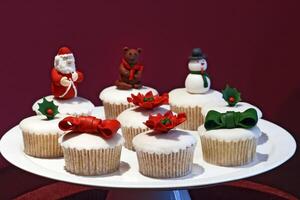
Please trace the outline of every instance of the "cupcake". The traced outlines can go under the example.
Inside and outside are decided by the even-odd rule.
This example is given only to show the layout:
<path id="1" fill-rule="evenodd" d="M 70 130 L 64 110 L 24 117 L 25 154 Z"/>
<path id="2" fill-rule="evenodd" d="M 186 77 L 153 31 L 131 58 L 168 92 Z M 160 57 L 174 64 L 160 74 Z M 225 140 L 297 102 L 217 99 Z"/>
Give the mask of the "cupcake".
<path id="1" fill-rule="evenodd" d="M 54 101 L 55 104 L 59 106 L 59 111 L 61 114 L 78 116 L 83 115 L 90 115 L 94 107 L 93 103 L 86 99 L 77 96 L 78 92 L 77 90 L 78 86 L 84 79 L 83 73 L 77 70 L 75 64 L 75 58 L 71 50 L 67 47 L 61 47 L 55 57 L 54 62 L 54 66 L 51 71 L 51 87 L 52 95 L 45 97 L 48 101 Z M 41 103 L 43 98 L 35 102 L 32 108 L 37 114 L 41 114 L 38 110 L 38 103 Z"/>
<path id="2" fill-rule="evenodd" d="M 120 165 L 120 159 L 122 146 L 124 141 L 121 135 L 116 132 L 120 127 L 120 123 L 116 120 L 103 120 L 90 116 L 75 117 L 69 116 L 59 122 L 59 128 L 64 131 L 69 131 L 58 139 L 62 147 L 65 161 L 65 170 L 73 174 L 88 176 L 100 175 L 112 173 L 118 170 Z"/>
<path id="3" fill-rule="evenodd" d="M 127 97 L 131 94 L 137 95 L 138 93 L 145 94 L 150 91 L 157 95 L 157 91 L 154 89 L 149 87 L 143 86 L 141 82 L 141 78 L 143 70 L 143 65 L 139 63 L 139 56 L 142 50 L 140 48 L 136 49 L 129 49 L 128 47 L 124 47 L 123 51 L 124 55 L 121 61 L 119 69 L 120 76 L 118 80 L 115 81 L 115 86 L 111 86 L 105 89 L 100 93 L 99 97 L 103 104 L 106 118 L 115 118 L 123 111 L 129 108 L 129 107 L 133 107 L 133 104 L 127 102 Z"/>
<path id="4" fill-rule="evenodd" d="M 168 94 L 164 94 L 161 96 L 157 95 L 153 95 L 152 90 L 144 95 L 140 93 L 137 95 L 131 94 L 131 97 L 128 97 L 127 100 L 129 103 L 133 103 L 136 107 L 129 108 L 121 113 L 116 119 L 121 123 L 122 134 L 125 140 L 125 146 L 127 149 L 134 150 L 132 143 L 133 138 L 140 133 L 150 130 L 144 123 L 148 118 L 148 116 L 160 113 L 164 113 L 168 110 L 160 106 L 164 104 L 168 104 Z"/>
<path id="5" fill-rule="evenodd" d="M 203 159 L 207 162 L 215 165 L 226 166 L 239 166 L 247 164 L 251 162 L 254 158 L 256 153 L 257 139 L 261 135 L 261 131 L 256 125 L 258 120 L 257 111 L 253 108 L 249 108 L 243 112 L 229 111 L 223 113 L 213 110 L 209 111 L 206 116 L 204 125 L 200 126 L 198 130 L 200 136 L 202 149 Z"/>
<path id="6" fill-rule="evenodd" d="M 24 119 L 20 122 L 19 126 L 22 132 L 24 145 L 24 152 L 28 155 L 41 158 L 55 158 L 63 156 L 62 150 L 58 142 L 58 139 L 64 132 L 58 128 L 58 123 L 63 117 L 60 115 L 58 115 L 58 107 L 52 101 L 50 102 L 45 99 L 39 105 L 39 111 L 41 115 L 32 116 Z"/>
<path id="7" fill-rule="evenodd" d="M 231 88 L 228 84 L 224 90 L 222 90 L 223 98 L 223 100 L 218 102 L 214 104 L 209 104 L 202 108 L 201 112 L 204 117 L 205 119 L 205 117 L 210 110 L 216 110 L 223 113 L 228 111 L 232 111 L 243 112 L 248 109 L 251 108 L 255 109 L 257 113 L 259 119 L 262 118 L 262 111 L 256 106 L 250 104 L 246 102 L 240 102 L 241 100 L 241 95 L 239 91 L 235 88 Z"/>
<path id="8" fill-rule="evenodd" d="M 207 65 L 206 57 L 198 47 L 192 50 L 192 54 L 189 58 L 188 69 L 189 67 L 190 72 L 185 81 L 185 88 L 180 88 L 172 90 L 169 94 L 169 102 L 171 110 L 176 113 L 182 112 L 186 113 L 187 117 L 187 121 L 183 123 L 178 127 L 187 130 L 196 130 L 203 123 L 204 119 L 201 112 L 202 108 L 207 104 L 214 104 L 222 100 L 222 94 L 216 90 L 210 89 L 211 81 L 206 71 Z"/>
<path id="9" fill-rule="evenodd" d="M 163 115 L 159 114 L 155 116 L 150 115 L 148 120 L 145 123 L 148 128 L 153 129 L 139 134 L 133 139 L 133 145 L 136 151 L 139 167 L 139 172 L 145 176 L 157 178 L 170 178 L 181 177 L 189 174 L 192 170 L 194 151 L 197 141 L 193 135 L 187 131 L 179 130 L 173 128 L 186 120 L 186 116 L 184 113 L 180 113 L 174 116 L 170 110 Z"/>

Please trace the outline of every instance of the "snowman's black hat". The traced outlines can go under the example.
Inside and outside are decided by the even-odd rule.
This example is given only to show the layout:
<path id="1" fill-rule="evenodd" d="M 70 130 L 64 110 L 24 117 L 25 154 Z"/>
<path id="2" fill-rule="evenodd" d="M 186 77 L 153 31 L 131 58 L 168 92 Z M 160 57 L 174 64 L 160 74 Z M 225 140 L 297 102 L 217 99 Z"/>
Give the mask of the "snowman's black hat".
<path id="1" fill-rule="evenodd" d="M 201 49 L 199 48 L 195 48 L 192 50 L 192 54 L 189 58 L 189 60 L 195 60 L 206 59 L 206 55 L 203 54 Z"/>

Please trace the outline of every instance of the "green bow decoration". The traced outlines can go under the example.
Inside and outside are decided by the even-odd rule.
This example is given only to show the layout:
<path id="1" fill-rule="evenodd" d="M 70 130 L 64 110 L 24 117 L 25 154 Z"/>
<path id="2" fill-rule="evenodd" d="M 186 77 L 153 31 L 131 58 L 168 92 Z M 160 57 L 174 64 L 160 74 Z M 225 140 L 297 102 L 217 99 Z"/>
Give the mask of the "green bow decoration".
<path id="1" fill-rule="evenodd" d="M 223 128 L 227 129 L 238 128 L 242 128 L 249 129 L 253 127 L 257 124 L 258 118 L 256 109 L 250 108 L 242 112 L 227 111 L 226 113 L 220 113 L 216 111 L 212 110 L 207 113 L 205 120 L 204 127 L 208 130 L 219 129 Z"/>

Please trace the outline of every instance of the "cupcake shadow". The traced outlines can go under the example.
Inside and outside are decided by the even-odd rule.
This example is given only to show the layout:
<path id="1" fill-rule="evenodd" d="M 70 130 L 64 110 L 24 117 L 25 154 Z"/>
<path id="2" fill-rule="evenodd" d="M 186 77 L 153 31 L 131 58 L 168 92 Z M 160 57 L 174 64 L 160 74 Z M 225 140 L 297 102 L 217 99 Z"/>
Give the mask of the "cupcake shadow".
<path id="1" fill-rule="evenodd" d="M 249 168 L 254 166 L 263 162 L 266 162 L 268 160 L 269 156 L 268 154 L 264 154 L 257 152 L 256 153 L 255 157 L 253 161 L 245 165 L 239 166 L 234 167 L 237 168 Z"/>
<path id="2" fill-rule="evenodd" d="M 261 145 L 266 143 L 269 139 L 268 135 L 266 133 L 262 132 L 262 135 L 258 138 L 257 143 L 257 145 Z"/>

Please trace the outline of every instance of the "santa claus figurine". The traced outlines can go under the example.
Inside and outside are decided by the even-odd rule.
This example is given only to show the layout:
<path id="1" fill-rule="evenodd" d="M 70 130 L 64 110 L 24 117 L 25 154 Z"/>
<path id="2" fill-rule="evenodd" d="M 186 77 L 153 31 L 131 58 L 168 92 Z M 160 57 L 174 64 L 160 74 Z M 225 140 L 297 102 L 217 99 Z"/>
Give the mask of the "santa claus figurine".
<path id="1" fill-rule="evenodd" d="M 54 65 L 54 66 L 51 72 L 51 79 L 52 83 L 51 88 L 53 94 L 55 98 L 62 99 L 69 99 L 77 96 L 77 84 L 83 80 L 83 74 L 80 72 L 76 70 L 74 54 L 70 51 L 70 49 L 66 47 L 61 47 L 58 52 L 59 53 L 55 56 Z"/>

